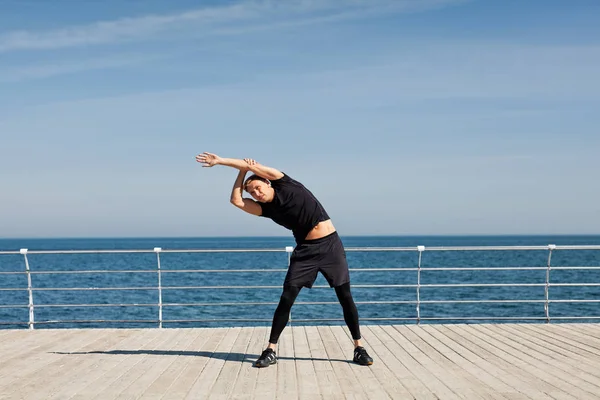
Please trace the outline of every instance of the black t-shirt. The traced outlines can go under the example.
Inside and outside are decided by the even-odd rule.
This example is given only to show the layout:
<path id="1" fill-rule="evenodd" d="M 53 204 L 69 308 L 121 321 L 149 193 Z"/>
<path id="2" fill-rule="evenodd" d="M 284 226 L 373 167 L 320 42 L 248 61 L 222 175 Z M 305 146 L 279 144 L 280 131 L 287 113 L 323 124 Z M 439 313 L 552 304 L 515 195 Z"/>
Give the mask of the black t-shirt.
<path id="1" fill-rule="evenodd" d="M 284 174 L 282 178 L 270 181 L 275 192 L 274 197 L 272 202 L 264 203 L 259 203 L 262 208 L 262 216 L 271 219 L 278 224 L 288 229 L 292 230 L 296 243 L 301 243 L 307 235 L 318 223 L 329 219 L 327 212 L 313 194 L 299 182 Z"/>

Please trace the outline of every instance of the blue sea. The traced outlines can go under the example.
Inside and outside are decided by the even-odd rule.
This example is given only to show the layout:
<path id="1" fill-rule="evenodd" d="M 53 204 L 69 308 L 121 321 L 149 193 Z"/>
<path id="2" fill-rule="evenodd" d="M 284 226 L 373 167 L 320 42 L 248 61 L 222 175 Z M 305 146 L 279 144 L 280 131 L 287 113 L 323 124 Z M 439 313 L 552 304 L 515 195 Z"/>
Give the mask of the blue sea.
<path id="1" fill-rule="evenodd" d="M 65 250 L 151 250 L 158 246 L 164 249 L 281 249 L 276 252 L 161 253 L 163 320 L 166 327 L 268 326 L 280 295 L 285 272 L 257 271 L 268 269 L 286 269 L 289 256 L 282 250 L 295 244 L 292 237 L 216 237 L 209 238 L 0 239 L 0 251 L 17 251 L 23 247 L 32 251 Z M 158 323 L 157 257 L 154 252 L 142 253 L 29 254 L 28 259 L 32 275 L 36 328 L 157 327 Z M 544 309 L 546 270 L 499 270 L 498 267 L 547 267 L 549 250 L 505 250 L 501 251 L 424 251 L 421 268 L 454 267 L 457 271 L 421 271 L 421 284 L 541 284 L 541 286 L 463 287 L 420 287 L 420 323 L 454 323 L 501 322 L 519 318 L 524 322 L 544 322 L 546 315 Z M 372 251 L 347 251 L 347 257 L 351 270 L 351 281 L 362 324 L 416 323 L 416 291 L 414 287 L 359 287 L 363 285 L 413 285 L 417 283 L 417 272 L 406 269 L 418 266 L 418 252 Z M 505 246 L 600 245 L 600 236 L 341 236 L 346 248 L 394 247 Z M 0 291 L 0 328 L 26 328 L 29 317 L 27 283 L 24 258 L 21 254 L 0 254 L 0 289 L 19 289 Z M 343 324 L 341 309 L 331 288 L 302 289 L 293 310 L 291 324 Z M 600 302 L 551 302 L 549 309 L 551 322 L 566 322 L 556 317 L 591 317 L 575 322 L 591 322 L 600 315 Z M 600 250 L 555 250 L 550 264 L 554 267 L 581 266 L 600 266 Z M 549 287 L 549 300 L 600 300 L 600 286 Z M 551 270 L 550 283 L 600 283 L 600 269 L 592 270 Z M 537 300 L 541 303 L 426 303 L 447 300 Z M 45 290 L 57 288 L 138 288 L 142 290 Z M 137 272 L 58 274 L 50 272 L 124 270 Z M 471 267 L 492 267 L 486 271 L 460 270 Z M 239 288 L 235 286 L 274 286 L 267 289 Z M 207 269 L 224 271 L 212 273 L 184 272 Z M 240 269 L 256 270 L 256 272 L 232 273 L 226 271 Z M 360 271 L 367 268 L 390 268 L 390 271 Z M 328 286 L 320 274 L 315 286 Z M 208 286 L 212 288 L 183 289 L 189 286 Z M 235 287 L 226 289 L 213 288 L 218 286 Z M 135 304 L 141 306 L 117 306 L 123 304 Z M 401 302 L 393 304 L 381 304 L 388 301 Z M 178 273 L 168 273 L 174 270 L 184 270 Z"/>

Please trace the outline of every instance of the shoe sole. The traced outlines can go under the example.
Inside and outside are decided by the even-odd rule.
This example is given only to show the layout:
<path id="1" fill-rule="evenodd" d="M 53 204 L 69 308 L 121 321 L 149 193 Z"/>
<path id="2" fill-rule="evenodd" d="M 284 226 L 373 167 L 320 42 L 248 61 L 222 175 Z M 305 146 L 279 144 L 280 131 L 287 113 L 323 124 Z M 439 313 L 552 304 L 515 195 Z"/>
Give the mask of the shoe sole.
<path id="1" fill-rule="evenodd" d="M 255 367 L 260 368 L 265 368 L 271 365 L 273 365 L 277 363 L 275 360 L 273 363 L 270 363 L 266 365 L 259 365 L 255 364 Z"/>

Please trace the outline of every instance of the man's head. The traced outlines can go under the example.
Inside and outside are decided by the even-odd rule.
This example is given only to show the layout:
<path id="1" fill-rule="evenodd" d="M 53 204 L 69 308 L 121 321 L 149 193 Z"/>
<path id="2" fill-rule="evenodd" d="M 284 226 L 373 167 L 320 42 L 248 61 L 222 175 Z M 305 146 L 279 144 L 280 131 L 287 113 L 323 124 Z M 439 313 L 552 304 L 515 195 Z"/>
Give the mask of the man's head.
<path id="1" fill-rule="evenodd" d="M 256 200 L 263 203 L 270 202 L 274 199 L 274 190 L 271 186 L 270 181 L 257 175 L 252 175 L 247 178 L 244 184 L 244 189 Z"/>

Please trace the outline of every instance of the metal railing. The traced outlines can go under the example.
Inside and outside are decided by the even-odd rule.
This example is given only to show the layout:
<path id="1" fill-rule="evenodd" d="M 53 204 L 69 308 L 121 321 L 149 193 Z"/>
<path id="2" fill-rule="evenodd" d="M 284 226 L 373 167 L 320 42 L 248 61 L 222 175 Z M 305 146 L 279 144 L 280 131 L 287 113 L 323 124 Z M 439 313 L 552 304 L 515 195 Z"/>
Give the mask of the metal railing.
<path id="1" fill-rule="evenodd" d="M 26 325 L 32 330 L 36 325 L 68 323 L 74 324 L 87 323 L 153 323 L 162 328 L 164 323 L 209 322 L 270 322 L 270 319 L 221 318 L 217 319 L 163 319 L 163 308 L 189 306 L 197 307 L 274 305 L 278 302 L 199 302 L 191 303 L 163 302 L 163 291 L 168 290 L 279 289 L 282 285 L 235 285 L 163 286 L 162 275 L 181 273 L 209 274 L 214 273 L 262 273 L 285 272 L 286 268 L 246 269 L 161 269 L 161 253 L 232 253 L 287 252 L 288 264 L 293 247 L 282 249 L 164 249 L 157 247 L 152 250 L 69 250 L 31 251 L 25 248 L 18 251 L 0 251 L 0 255 L 23 255 L 25 271 L 2 271 L 0 275 L 27 275 L 27 288 L 0 288 L 0 292 L 28 291 L 28 304 L 1 304 L 0 309 L 29 308 L 29 321 L 0 321 L 0 325 Z M 371 272 L 416 272 L 416 284 L 353 284 L 352 288 L 402 288 L 415 290 L 416 300 L 356 301 L 356 304 L 381 305 L 414 305 L 416 313 L 415 317 L 367 317 L 360 320 L 385 321 L 413 320 L 418 324 L 422 321 L 445 320 L 461 321 L 494 320 L 542 320 L 549 324 L 553 320 L 600 320 L 600 315 L 585 316 L 581 315 L 550 317 L 550 303 L 600 303 L 600 296 L 589 299 L 550 299 L 550 287 L 600 287 L 600 282 L 551 282 L 551 270 L 600 270 L 600 266 L 551 266 L 553 252 L 561 250 L 600 250 L 600 246 L 594 245 L 559 246 L 551 244 L 546 246 L 472 246 L 450 247 L 347 247 L 346 252 L 418 252 L 416 267 L 388 268 L 351 268 L 350 271 Z M 108 254 L 156 253 L 156 269 L 147 270 L 118 270 L 108 269 L 86 270 L 55 270 L 31 271 L 28 256 L 42 254 Z M 423 252 L 482 251 L 541 251 L 548 251 L 547 265 L 538 267 L 422 267 Z M 544 315 L 528 317 L 468 316 L 451 316 L 425 317 L 421 316 L 421 306 L 425 304 L 481 304 L 486 303 L 543 303 Z M 36 275 L 89 274 L 116 274 L 157 274 L 157 286 L 106 287 L 34 287 L 32 277 Z M 154 307 L 158 308 L 157 319 L 67 320 L 35 321 L 35 309 L 51 307 Z M 157 291 L 158 303 L 126 303 L 34 304 L 34 293 L 48 291 Z M 545 270 L 545 281 L 537 283 L 422 283 L 422 272 L 473 271 L 491 271 L 526 271 Z M 544 287 L 544 299 L 488 299 L 466 300 L 455 299 L 433 300 L 423 300 L 421 290 L 425 288 L 470 288 Z M 293 321 L 304 322 L 343 321 L 337 318 L 306 318 Z M 315 305 L 338 304 L 330 301 L 296 302 L 296 304 Z M 317 285 L 313 288 L 330 288 L 325 285 Z"/>

